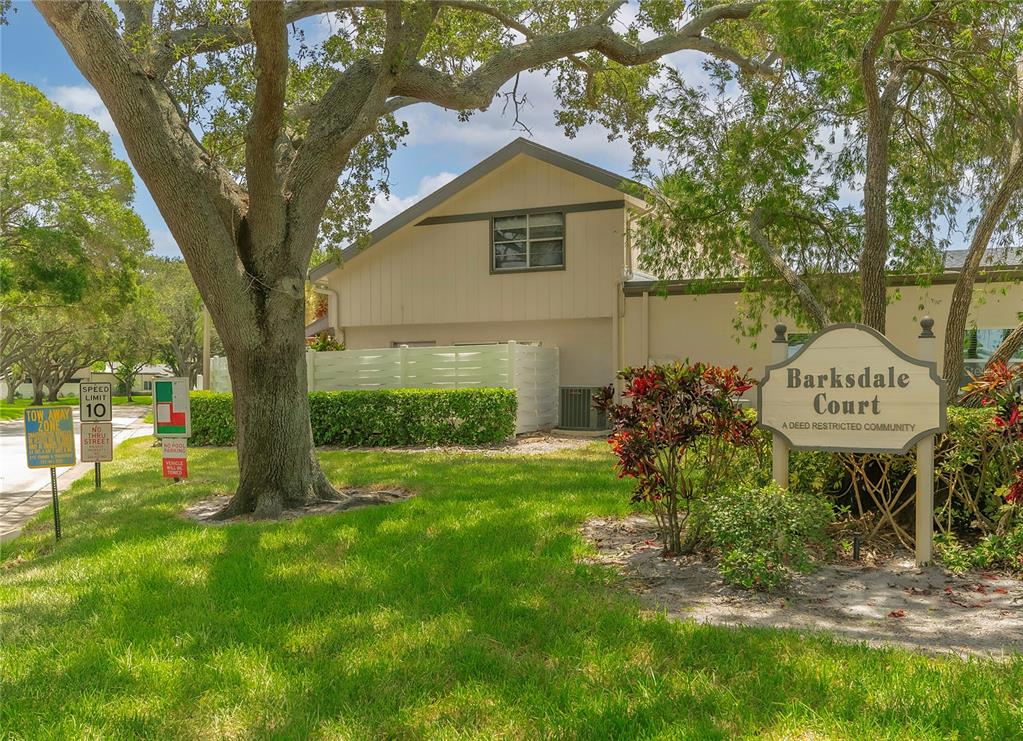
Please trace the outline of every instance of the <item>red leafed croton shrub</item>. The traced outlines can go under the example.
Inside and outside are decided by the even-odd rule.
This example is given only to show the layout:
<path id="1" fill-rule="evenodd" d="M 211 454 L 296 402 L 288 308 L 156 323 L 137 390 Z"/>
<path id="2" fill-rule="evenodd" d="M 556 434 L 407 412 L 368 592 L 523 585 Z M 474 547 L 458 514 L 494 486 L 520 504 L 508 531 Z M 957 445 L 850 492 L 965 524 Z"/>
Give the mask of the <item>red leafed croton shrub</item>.
<path id="1" fill-rule="evenodd" d="M 739 397 L 753 386 L 752 378 L 735 368 L 723 368 L 704 364 L 674 363 L 649 367 L 627 369 L 619 374 L 624 383 L 621 403 L 615 402 L 611 385 L 598 395 L 594 406 L 606 412 L 611 429 L 609 441 L 618 459 L 616 467 L 619 477 L 631 477 L 636 480 L 633 501 L 650 502 L 659 526 L 665 552 L 675 554 L 691 551 L 699 538 L 699 533 L 686 532 L 686 522 L 695 504 L 719 486 L 729 475 L 739 449 L 755 444 L 754 419 L 739 403 Z"/>
<path id="2" fill-rule="evenodd" d="M 1023 447 L 1023 388 L 1017 388 L 1014 394 L 1010 395 L 1003 400 L 998 414 L 994 419 L 994 424 L 1005 440 L 1007 445 L 1011 445 L 1018 448 Z M 1023 453 L 1016 460 L 1013 472 L 1013 480 L 1009 482 L 1005 492 L 1005 499 L 1008 504 L 1013 505 L 1023 506 Z"/>

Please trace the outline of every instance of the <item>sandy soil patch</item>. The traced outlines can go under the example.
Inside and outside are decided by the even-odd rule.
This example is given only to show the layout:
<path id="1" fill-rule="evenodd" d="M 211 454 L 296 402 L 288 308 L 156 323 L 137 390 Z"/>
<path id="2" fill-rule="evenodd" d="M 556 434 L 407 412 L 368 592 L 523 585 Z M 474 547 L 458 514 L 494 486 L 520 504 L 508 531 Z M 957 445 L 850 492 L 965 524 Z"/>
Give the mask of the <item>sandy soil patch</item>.
<path id="1" fill-rule="evenodd" d="M 594 442 L 606 439 L 604 434 L 594 436 L 582 435 L 563 435 L 556 433 L 538 433 L 519 436 L 512 440 L 492 445 L 470 446 L 430 446 L 384 447 L 322 448 L 324 450 L 345 450 L 375 452 L 442 453 L 472 453 L 486 456 L 495 455 L 540 455 L 554 452 L 583 449 Z"/>
<path id="2" fill-rule="evenodd" d="M 405 490 L 374 490 L 350 489 L 338 491 L 339 501 L 320 501 L 301 508 L 284 509 L 280 519 L 285 520 L 293 520 L 304 516 L 331 514 L 365 507 L 391 504 L 407 500 L 416 494 Z M 184 517 L 198 524 L 216 526 L 230 524 L 243 521 L 254 521 L 253 517 L 248 515 L 222 520 L 214 519 L 215 515 L 225 507 L 232 495 L 218 495 L 198 501 L 186 508 L 182 513 Z"/>
<path id="3" fill-rule="evenodd" d="M 798 576 L 785 590 L 769 595 L 750 593 L 724 584 L 713 565 L 698 558 L 662 558 L 654 518 L 636 514 L 623 520 L 596 518 L 583 523 L 582 533 L 599 551 L 589 562 L 612 566 L 623 571 L 629 584 L 650 608 L 666 610 L 671 617 L 724 626 L 755 626 L 827 632 L 840 639 L 878 646 L 897 646 L 932 653 L 950 653 L 1004 658 L 1023 651 L 1023 581 L 987 572 L 955 576 L 936 566 L 918 570 L 910 554 L 902 552 L 884 562 L 873 564 L 845 561 L 826 564 L 812 574 Z"/>

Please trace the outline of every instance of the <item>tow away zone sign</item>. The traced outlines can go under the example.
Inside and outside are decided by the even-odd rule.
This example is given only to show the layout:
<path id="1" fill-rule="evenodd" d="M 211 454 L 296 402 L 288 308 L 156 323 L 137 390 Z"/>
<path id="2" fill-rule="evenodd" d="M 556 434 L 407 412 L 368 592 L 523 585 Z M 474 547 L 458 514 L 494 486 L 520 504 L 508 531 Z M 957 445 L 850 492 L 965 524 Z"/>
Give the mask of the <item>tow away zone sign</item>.
<path id="1" fill-rule="evenodd" d="M 24 414 L 26 441 L 27 463 L 29 468 L 49 468 L 73 466 L 75 462 L 74 428 L 72 406 L 53 406 L 51 407 L 26 407 Z"/>

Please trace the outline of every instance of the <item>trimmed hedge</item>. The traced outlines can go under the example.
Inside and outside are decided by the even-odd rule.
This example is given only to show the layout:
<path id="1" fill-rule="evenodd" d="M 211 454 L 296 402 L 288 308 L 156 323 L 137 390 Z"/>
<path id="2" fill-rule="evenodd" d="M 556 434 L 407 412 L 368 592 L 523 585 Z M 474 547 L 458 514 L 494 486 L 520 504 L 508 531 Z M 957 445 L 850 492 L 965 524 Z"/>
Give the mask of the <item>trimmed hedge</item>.
<path id="1" fill-rule="evenodd" d="M 498 388 L 474 388 L 443 390 L 426 389 L 314 392 L 309 394 L 310 415 L 315 444 L 339 446 L 474 445 L 500 442 L 515 434 L 517 401 L 515 390 Z M 192 418 L 191 445 L 232 445 L 236 439 L 231 393 L 194 392 L 190 395 Z"/>

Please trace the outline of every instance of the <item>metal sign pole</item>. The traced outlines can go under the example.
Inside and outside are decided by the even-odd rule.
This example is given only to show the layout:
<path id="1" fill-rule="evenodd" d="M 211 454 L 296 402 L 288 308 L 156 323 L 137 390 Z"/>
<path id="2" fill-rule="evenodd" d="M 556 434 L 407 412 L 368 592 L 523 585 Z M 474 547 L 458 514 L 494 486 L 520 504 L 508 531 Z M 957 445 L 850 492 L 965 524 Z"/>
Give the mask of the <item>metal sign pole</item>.
<path id="1" fill-rule="evenodd" d="M 101 463 L 96 461 L 95 466 L 95 489 L 101 489 Z"/>
<path id="2" fill-rule="evenodd" d="M 51 489 L 54 512 L 55 540 L 61 540 L 61 530 L 57 484 L 56 468 L 50 468 L 51 482 Z"/>

